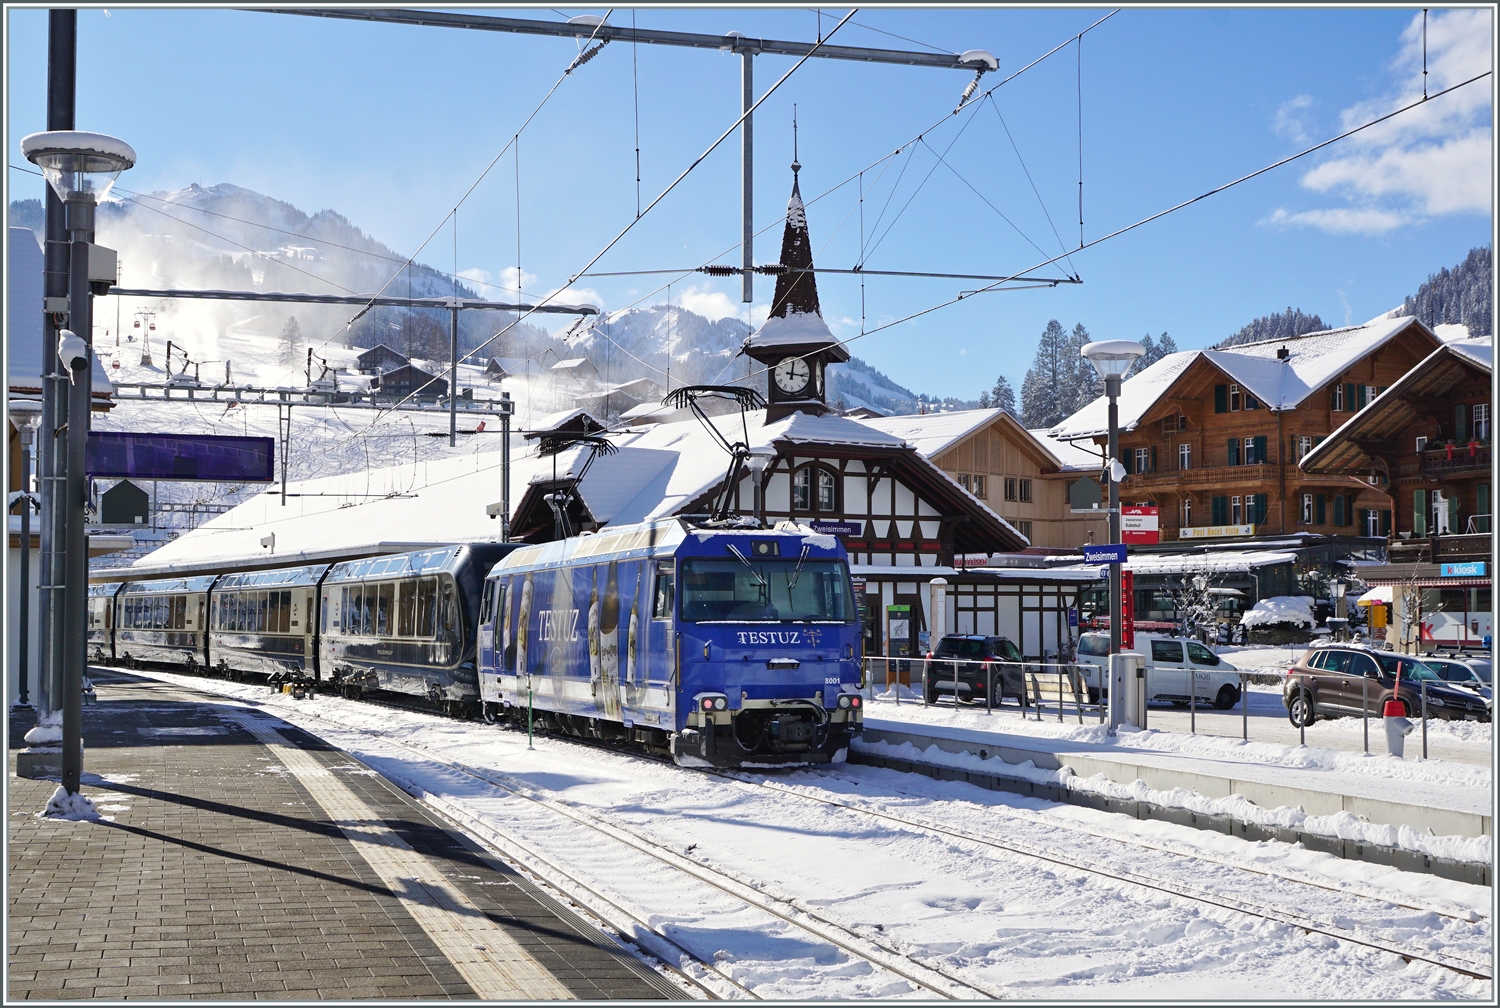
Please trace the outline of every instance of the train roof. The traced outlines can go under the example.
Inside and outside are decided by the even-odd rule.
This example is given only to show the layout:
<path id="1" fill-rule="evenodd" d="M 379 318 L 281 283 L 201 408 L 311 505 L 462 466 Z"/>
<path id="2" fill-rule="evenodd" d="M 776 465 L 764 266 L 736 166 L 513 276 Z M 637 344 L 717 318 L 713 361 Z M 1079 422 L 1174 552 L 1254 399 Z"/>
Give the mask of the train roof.
<path id="1" fill-rule="evenodd" d="M 521 544 L 507 543 L 480 543 L 455 545 L 406 553 L 374 557 L 335 564 L 329 571 L 323 583 L 328 584 L 388 577 L 430 576 L 442 572 L 454 572 L 469 563 L 492 564 L 519 548 Z"/>
<path id="2" fill-rule="evenodd" d="M 125 595 L 154 593 L 190 593 L 206 591 L 212 586 L 216 579 L 216 574 L 196 577 L 170 578 L 126 582 L 120 594 Z"/>
<path id="3" fill-rule="evenodd" d="M 123 581 L 108 582 L 88 585 L 88 593 L 89 597 L 112 597 L 117 594 L 124 585 Z"/>
<path id="4" fill-rule="evenodd" d="M 262 571 L 234 573 L 223 575 L 215 586 L 215 591 L 273 587 L 304 586 L 316 585 L 330 564 L 319 564 Z"/>
<path id="5" fill-rule="evenodd" d="M 818 533 L 807 526 L 784 521 L 773 529 L 755 528 L 718 529 L 695 526 L 681 519 L 673 518 L 605 529 L 601 531 L 519 549 L 493 568 L 491 576 L 566 566 L 581 563 L 607 562 L 648 557 L 723 555 L 725 541 L 794 537 L 811 549 L 810 555 L 843 557 L 841 544 L 836 535 Z"/>

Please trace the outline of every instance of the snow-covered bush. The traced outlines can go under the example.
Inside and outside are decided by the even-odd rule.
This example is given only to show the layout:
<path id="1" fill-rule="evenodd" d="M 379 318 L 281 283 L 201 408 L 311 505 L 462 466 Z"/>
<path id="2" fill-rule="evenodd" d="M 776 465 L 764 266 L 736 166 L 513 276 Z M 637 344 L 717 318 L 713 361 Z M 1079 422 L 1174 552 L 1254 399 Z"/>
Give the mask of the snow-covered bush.
<path id="1" fill-rule="evenodd" d="M 1313 598 L 1306 596 L 1277 596 L 1260 600 L 1241 617 L 1241 624 L 1247 627 L 1281 625 L 1311 629 L 1316 625 L 1313 610 Z"/>

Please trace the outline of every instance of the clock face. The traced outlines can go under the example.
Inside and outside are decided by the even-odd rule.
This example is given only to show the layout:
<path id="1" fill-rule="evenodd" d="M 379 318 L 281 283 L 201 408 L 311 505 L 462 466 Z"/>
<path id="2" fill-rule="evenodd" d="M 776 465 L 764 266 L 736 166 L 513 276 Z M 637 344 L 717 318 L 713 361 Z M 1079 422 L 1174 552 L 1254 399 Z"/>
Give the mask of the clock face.
<path id="1" fill-rule="evenodd" d="M 788 357 L 777 364 L 773 371 L 773 378 L 777 387 L 785 393 L 793 394 L 801 392 L 808 387 L 811 377 L 811 370 L 809 364 L 805 359 L 797 357 Z"/>

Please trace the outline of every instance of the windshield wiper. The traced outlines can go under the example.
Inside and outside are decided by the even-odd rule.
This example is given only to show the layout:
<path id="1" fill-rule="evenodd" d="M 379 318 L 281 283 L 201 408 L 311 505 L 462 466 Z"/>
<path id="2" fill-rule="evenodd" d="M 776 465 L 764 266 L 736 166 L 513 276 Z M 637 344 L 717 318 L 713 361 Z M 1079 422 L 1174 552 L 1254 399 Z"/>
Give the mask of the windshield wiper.
<path id="1" fill-rule="evenodd" d="M 763 594 L 765 600 L 769 600 L 769 587 L 768 583 L 754 565 L 731 543 L 728 548 L 750 571 L 757 582 Z"/>
<path id="2" fill-rule="evenodd" d="M 800 578 L 800 573 L 807 557 L 810 551 L 810 546 L 804 544 L 797 564 L 789 579 L 787 587 L 789 596 L 792 590 L 794 590 Z"/>

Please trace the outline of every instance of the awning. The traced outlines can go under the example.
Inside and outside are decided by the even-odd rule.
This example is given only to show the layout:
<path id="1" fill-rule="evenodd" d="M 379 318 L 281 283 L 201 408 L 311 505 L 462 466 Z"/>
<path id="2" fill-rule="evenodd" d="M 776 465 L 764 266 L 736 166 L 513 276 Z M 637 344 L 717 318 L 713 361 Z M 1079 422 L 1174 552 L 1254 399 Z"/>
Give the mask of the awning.
<path id="1" fill-rule="evenodd" d="M 1382 585 L 1369 590 L 1357 600 L 1356 605 L 1361 606 L 1367 606 L 1375 604 L 1393 604 L 1393 585 Z"/>

